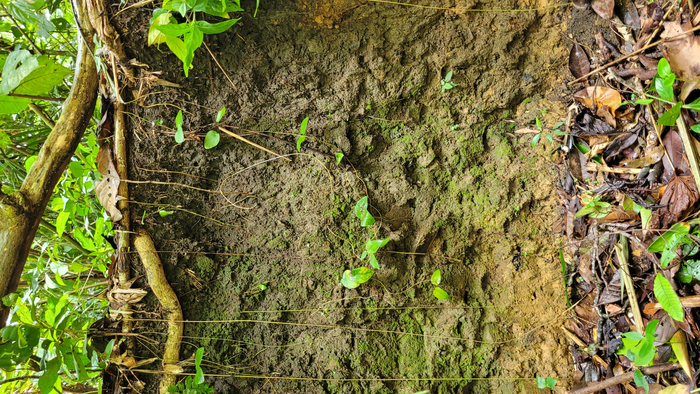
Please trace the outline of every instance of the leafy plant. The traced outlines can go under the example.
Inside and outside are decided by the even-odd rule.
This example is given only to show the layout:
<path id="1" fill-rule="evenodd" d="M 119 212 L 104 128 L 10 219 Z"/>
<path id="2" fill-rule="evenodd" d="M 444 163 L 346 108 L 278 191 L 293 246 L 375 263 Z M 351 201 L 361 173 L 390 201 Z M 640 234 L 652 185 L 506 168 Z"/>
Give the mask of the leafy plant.
<path id="1" fill-rule="evenodd" d="M 554 135 L 563 136 L 568 134 L 564 132 L 560 129 L 566 122 L 559 122 L 554 125 L 551 132 L 545 132 L 542 124 L 538 117 L 536 117 L 536 126 L 539 131 L 533 138 L 532 143 L 532 147 L 534 148 L 541 138 L 544 133 L 549 143 L 552 144 L 554 140 Z"/>
<path id="2" fill-rule="evenodd" d="M 204 34 L 218 34 L 227 30 L 240 19 L 229 19 L 229 12 L 244 11 L 240 6 L 240 0 L 231 1 L 227 0 L 165 0 L 162 7 L 154 10 L 150 23 L 148 38 L 148 45 L 165 43 L 169 48 L 183 63 L 184 71 L 186 78 L 192 65 L 195 50 L 202 45 Z M 197 12 L 203 12 L 213 16 L 225 18 L 230 20 L 213 24 L 205 21 L 196 19 Z M 180 23 L 173 16 L 174 11 L 187 21 Z"/>
<path id="3" fill-rule="evenodd" d="M 435 286 L 436 286 L 433 292 L 433 294 L 436 298 L 440 300 L 447 299 L 449 298 L 449 294 L 439 287 L 437 287 L 441 282 L 442 277 L 441 276 L 441 272 L 439 269 L 435 271 L 434 272 L 431 277 L 431 283 Z"/>
<path id="4" fill-rule="evenodd" d="M 676 121 L 680 116 L 681 108 L 691 109 L 700 112 L 700 98 L 689 104 L 685 104 L 680 101 L 676 102 L 674 94 L 673 86 L 677 76 L 671 70 L 670 63 L 664 58 L 660 58 L 657 68 L 657 75 L 654 77 L 651 90 L 656 92 L 659 97 L 653 97 L 663 103 L 672 104 L 671 108 L 665 111 L 658 121 L 659 125 L 674 126 Z M 648 104 L 652 101 L 647 99 L 645 100 L 638 100 L 635 104 Z M 696 132 L 700 132 L 700 125 L 695 125 L 690 128 Z"/>
<path id="5" fill-rule="evenodd" d="M 297 139 L 297 149 L 300 153 L 301 144 L 305 141 L 306 137 L 305 135 L 309 119 L 307 116 L 302 122 L 300 128 L 300 135 Z"/>
<path id="6" fill-rule="evenodd" d="M 606 217 L 612 210 L 611 204 L 606 202 L 600 201 L 600 197 L 595 197 L 590 200 L 589 203 L 579 210 L 574 216 L 574 218 L 582 217 L 587 215 L 592 218 L 598 219 Z"/>
<path id="7" fill-rule="evenodd" d="M 347 288 L 352 289 L 357 287 L 361 284 L 367 282 L 374 275 L 374 270 L 364 267 L 360 267 L 349 270 L 344 271 L 343 275 L 341 279 L 341 284 Z"/>
<path id="8" fill-rule="evenodd" d="M 654 253 L 661 252 L 662 254 L 660 261 L 661 268 L 666 268 L 673 259 L 677 258 L 677 250 L 679 246 L 686 245 L 694 245 L 693 240 L 686 236 L 690 231 L 690 225 L 687 223 L 681 222 L 673 225 L 670 229 L 665 232 L 649 245 L 646 251 Z M 686 252 L 690 253 L 695 248 L 686 248 Z"/>
<path id="9" fill-rule="evenodd" d="M 182 127 L 183 121 L 183 117 L 181 109 L 176 116 L 176 117 L 175 121 L 177 130 L 175 135 L 175 139 L 176 143 L 180 144 L 180 143 L 184 142 L 184 132 Z"/>
<path id="10" fill-rule="evenodd" d="M 371 225 L 375 223 L 374 217 L 369 213 L 368 208 L 368 197 L 366 196 L 360 199 L 356 204 L 354 210 L 355 215 L 360 219 L 362 227 L 366 227 Z"/>
<path id="11" fill-rule="evenodd" d="M 362 254 L 360 259 L 364 260 L 365 257 L 369 256 L 370 263 L 375 269 L 379 269 L 379 264 L 377 259 L 375 255 L 379 249 L 384 246 L 390 241 L 389 237 L 384 239 L 374 240 L 368 240 L 365 246 L 365 250 Z"/>
<path id="12" fill-rule="evenodd" d="M 656 348 L 654 345 L 655 338 L 654 334 L 659 320 L 652 320 L 647 325 L 645 329 L 645 334 L 643 335 L 635 331 L 624 333 L 622 335 L 623 346 L 617 350 L 617 355 L 624 355 L 638 367 L 649 365 L 653 360 L 656 353 Z"/>
<path id="13" fill-rule="evenodd" d="M 336 164 L 339 165 L 344 157 L 344 154 L 340 152 L 336 153 L 335 152 Z"/>
<path id="14" fill-rule="evenodd" d="M 636 385 L 644 388 L 646 393 L 650 392 L 649 391 L 649 385 L 640 369 L 636 369 L 633 375 L 633 378 Z"/>
<path id="15" fill-rule="evenodd" d="M 214 130 L 211 130 L 206 134 L 204 144 L 205 149 L 210 149 L 216 147 L 220 141 L 220 134 Z"/>
<path id="16" fill-rule="evenodd" d="M 557 380 L 551 377 L 544 378 L 539 376 L 536 377 L 537 382 L 537 386 L 539 389 L 543 389 L 547 388 L 552 389 L 556 386 Z"/>
<path id="17" fill-rule="evenodd" d="M 444 92 L 453 88 L 459 85 L 453 82 L 452 81 L 453 71 L 449 71 L 444 78 L 440 81 L 441 85 L 441 91 Z"/>
<path id="18" fill-rule="evenodd" d="M 200 366 L 203 357 L 204 349 L 202 348 L 197 348 L 195 355 L 195 367 L 196 371 L 195 376 L 188 376 L 184 382 L 179 382 L 175 385 L 171 385 L 168 389 L 168 392 L 186 394 L 209 394 L 214 392 L 213 388 L 211 388 L 205 383 L 203 371 Z"/>

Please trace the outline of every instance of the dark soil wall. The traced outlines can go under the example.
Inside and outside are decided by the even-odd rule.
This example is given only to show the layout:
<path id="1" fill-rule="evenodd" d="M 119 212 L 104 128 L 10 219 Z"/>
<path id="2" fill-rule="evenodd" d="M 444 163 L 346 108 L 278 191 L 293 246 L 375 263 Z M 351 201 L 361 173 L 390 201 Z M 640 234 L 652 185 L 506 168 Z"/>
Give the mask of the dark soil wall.
<path id="1" fill-rule="evenodd" d="M 218 392 L 409 393 L 430 389 L 432 393 L 527 392 L 534 389 L 534 375 L 566 379 L 568 360 L 564 341 L 556 331 L 566 302 L 551 224 L 557 219 L 551 192 L 557 174 L 546 160 L 549 146 L 530 147 L 530 137 L 516 136 L 514 118 L 530 123 L 536 114 L 550 127 L 564 116 L 560 104 L 547 100 L 561 79 L 566 51 L 561 36 L 568 9 L 514 13 L 448 11 L 369 2 L 331 1 L 263 1 L 256 19 L 248 11 L 230 31 L 204 39 L 234 84 L 230 84 L 204 47 L 197 51 L 190 77 L 185 79 L 180 62 L 164 48 L 145 48 L 150 9 L 130 9 L 114 19 L 133 55 L 182 89 L 153 86 L 139 105 L 131 105 L 131 179 L 187 184 L 210 192 L 169 184 L 133 184 L 133 225 L 144 227 L 152 234 L 188 320 L 227 320 L 227 322 L 187 324 L 182 359 L 204 345 L 208 373 L 305 378 L 300 380 L 231 377 L 208 380 Z M 378 257 L 380 265 L 372 280 L 351 291 L 338 284 L 344 270 L 369 264 L 359 259 L 367 239 L 391 238 Z M 279 154 L 292 154 L 288 163 L 271 155 L 225 135 L 218 147 L 205 151 L 202 141 L 222 106 L 227 108 L 222 125 Z M 361 228 L 352 208 L 366 194 L 377 222 L 372 228 Z M 440 5 L 461 8 L 516 8 L 524 5 L 514 1 L 478 3 L 460 2 Z M 435 300 L 429 278 L 439 268 L 450 300 Z M 187 140 L 178 146 L 172 137 L 177 109 L 184 111 Z M 297 155 L 295 144 L 300 122 L 309 116 L 308 137 Z M 441 93 L 440 81 L 451 70 L 458 87 Z M 253 135 L 233 126 L 265 133 L 289 142 Z M 345 159 L 337 166 L 333 154 L 343 152 Z M 414 333 L 401 335 L 364 329 Z M 176 212 L 161 218 L 159 209 Z M 252 11 L 255 5 L 244 1 L 243 7 Z M 264 321 L 235 323 L 233 319 Z M 143 357 L 153 357 L 145 347 Z"/>

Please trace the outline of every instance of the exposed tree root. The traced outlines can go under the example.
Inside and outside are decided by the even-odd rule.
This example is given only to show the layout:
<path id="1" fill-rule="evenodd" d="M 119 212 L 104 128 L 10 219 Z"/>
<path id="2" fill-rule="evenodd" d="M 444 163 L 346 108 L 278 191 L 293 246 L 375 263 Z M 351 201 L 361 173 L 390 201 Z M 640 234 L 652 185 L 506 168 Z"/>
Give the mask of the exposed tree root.
<path id="1" fill-rule="evenodd" d="M 181 307 L 176 295 L 169 284 L 164 274 L 163 267 L 151 238 L 146 231 L 141 229 L 134 242 L 136 248 L 146 272 L 147 278 L 153 292 L 159 300 L 167 315 L 168 326 L 167 337 L 163 358 L 163 369 L 166 373 L 161 380 L 158 391 L 162 394 L 167 393 L 168 387 L 176 382 L 176 373 L 181 368 L 175 364 L 179 362 L 179 355 L 183 330 L 183 316 Z"/>

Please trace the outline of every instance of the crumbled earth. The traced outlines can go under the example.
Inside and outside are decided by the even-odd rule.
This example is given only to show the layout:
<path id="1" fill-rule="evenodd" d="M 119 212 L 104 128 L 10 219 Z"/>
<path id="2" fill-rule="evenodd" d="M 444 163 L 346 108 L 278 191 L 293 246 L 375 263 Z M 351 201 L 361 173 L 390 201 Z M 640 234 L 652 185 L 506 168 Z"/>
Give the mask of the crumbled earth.
<path id="1" fill-rule="evenodd" d="M 187 323 L 181 359 L 189 357 L 197 347 L 205 347 L 204 371 L 233 376 L 206 379 L 217 392 L 406 393 L 428 390 L 433 393 L 533 392 L 536 376 L 554 376 L 564 388 L 571 370 L 567 344 L 558 327 L 565 319 L 566 301 L 554 227 L 559 218 L 552 192 L 559 175 L 549 157 L 554 146 L 544 138 L 533 148 L 530 136 L 514 132 L 538 118 L 548 127 L 566 117 L 560 100 L 570 44 L 562 38 L 572 11 L 565 7 L 525 12 L 466 12 L 478 8 L 510 9 L 543 6 L 544 2 L 430 2 L 431 6 L 457 7 L 450 11 L 371 2 L 307 0 L 298 2 L 264 1 L 254 19 L 249 11 L 226 33 L 205 37 L 205 43 L 230 78 L 230 82 L 204 47 L 198 50 L 187 79 L 177 58 L 165 48 L 146 47 L 147 25 L 153 9 L 132 7 L 113 19 L 131 55 L 182 88 L 152 87 L 139 104 L 129 105 L 131 180 L 160 182 L 132 184 L 132 224 L 151 233 L 187 319 L 219 323 Z M 371 280 L 350 291 L 338 283 L 344 270 L 370 265 L 359 258 L 367 239 L 391 238 L 377 256 L 380 266 Z M 203 145 L 204 134 L 215 127 L 216 113 L 224 106 L 227 112 L 219 125 L 292 160 L 288 162 L 222 133 L 221 144 L 207 151 Z M 354 213 L 354 204 L 366 195 L 377 224 L 363 229 Z M 437 301 L 429 277 L 439 268 L 449 300 Z M 187 141 L 174 143 L 175 116 L 182 109 Z M 310 118 L 300 154 L 295 147 L 301 121 Z M 451 70 L 456 87 L 442 92 L 440 82 Z M 141 357 L 155 357 L 159 350 L 145 345 Z M 158 324 L 143 324 L 141 331 L 162 330 Z M 243 1 L 242 7 L 251 12 L 256 4 Z M 336 152 L 345 155 L 340 165 L 335 163 Z M 276 139 L 243 131 L 254 130 Z M 146 309 L 158 307 L 153 298 Z"/>

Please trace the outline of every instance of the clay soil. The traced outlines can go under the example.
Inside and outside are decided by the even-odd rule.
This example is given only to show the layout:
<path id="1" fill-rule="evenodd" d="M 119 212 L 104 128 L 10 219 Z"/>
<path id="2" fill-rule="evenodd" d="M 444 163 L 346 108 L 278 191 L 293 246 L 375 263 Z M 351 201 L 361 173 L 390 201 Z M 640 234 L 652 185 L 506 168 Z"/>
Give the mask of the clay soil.
<path id="1" fill-rule="evenodd" d="M 554 195 L 558 174 L 545 136 L 533 149 L 530 136 L 514 132 L 538 116 L 547 128 L 566 118 L 562 105 L 569 41 L 564 38 L 572 9 L 563 7 L 524 12 L 467 12 L 487 8 L 511 9 L 547 6 L 543 1 L 424 2 L 454 10 L 430 9 L 363 1 L 305 0 L 301 1 L 262 1 L 254 19 L 255 2 L 243 1 L 242 19 L 229 31 L 204 38 L 213 55 L 230 77 L 230 83 L 204 47 L 198 50 L 188 79 L 179 60 L 165 48 L 146 47 L 149 7 L 127 9 L 113 19 L 131 55 L 182 88 L 152 86 L 141 102 L 129 104 L 131 180 L 152 182 L 131 184 L 133 229 L 145 228 L 153 237 L 186 319 L 200 322 L 186 324 L 181 359 L 187 359 L 197 347 L 205 347 L 204 371 L 228 376 L 206 378 L 218 393 L 412 393 L 425 390 L 435 393 L 537 392 L 534 376 L 553 376 L 565 388 L 571 371 L 568 344 L 558 329 L 566 317 L 566 300 L 558 251 L 561 242 L 553 230 L 559 218 Z M 381 267 L 370 281 L 350 291 L 339 284 L 342 271 L 369 264 L 359 259 L 367 239 L 391 238 L 377 256 Z M 202 142 L 222 107 L 227 107 L 222 126 L 291 160 L 286 161 L 224 134 L 218 146 L 206 151 Z M 377 224 L 362 228 L 352 208 L 365 195 Z M 436 300 L 429 277 L 439 268 L 449 300 Z M 175 116 L 182 108 L 187 141 L 174 143 Z M 162 324 L 142 324 L 136 329 L 161 340 Z M 297 153 L 296 140 L 302 119 L 309 118 L 306 140 Z M 440 82 L 450 70 L 457 87 L 441 93 Z M 155 357 L 160 349 L 144 343 L 139 357 Z M 151 298 L 146 309 L 158 313 L 157 301 Z M 335 153 L 343 153 L 344 161 L 336 165 Z M 142 272 L 134 259 L 134 275 Z M 162 218 L 158 211 L 175 212 Z"/>

